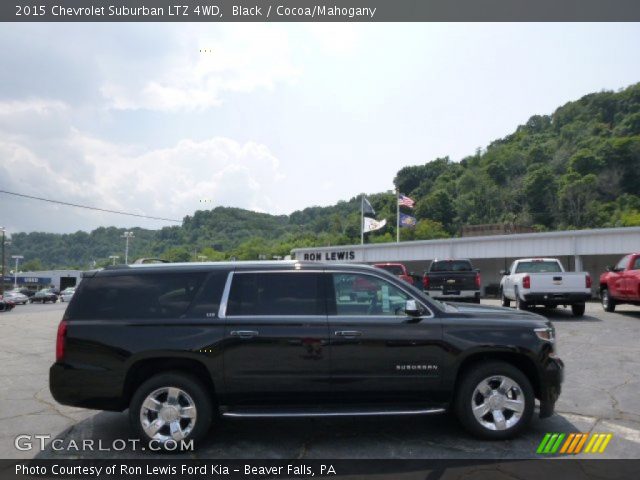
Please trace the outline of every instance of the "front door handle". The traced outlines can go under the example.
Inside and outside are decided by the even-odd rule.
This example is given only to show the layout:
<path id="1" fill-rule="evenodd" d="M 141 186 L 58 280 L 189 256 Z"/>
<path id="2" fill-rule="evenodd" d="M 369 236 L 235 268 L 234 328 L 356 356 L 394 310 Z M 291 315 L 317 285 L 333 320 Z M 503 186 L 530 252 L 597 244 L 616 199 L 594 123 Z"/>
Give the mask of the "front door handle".
<path id="1" fill-rule="evenodd" d="M 236 331 L 235 330 L 230 332 L 230 335 L 242 338 L 250 338 L 255 337 L 259 335 L 259 331 L 243 330 Z"/>
<path id="2" fill-rule="evenodd" d="M 335 334 L 336 336 L 349 337 L 357 337 L 362 335 L 362 331 L 336 331 Z"/>

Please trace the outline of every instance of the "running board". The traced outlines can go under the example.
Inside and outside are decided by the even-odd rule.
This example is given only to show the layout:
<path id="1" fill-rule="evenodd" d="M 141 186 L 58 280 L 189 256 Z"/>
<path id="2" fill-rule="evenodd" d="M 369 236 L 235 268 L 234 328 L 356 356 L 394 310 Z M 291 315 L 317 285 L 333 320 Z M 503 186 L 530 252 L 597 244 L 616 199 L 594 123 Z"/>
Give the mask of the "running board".
<path id="1" fill-rule="evenodd" d="M 304 417 L 340 417 L 363 416 L 385 416 L 408 415 L 424 415 L 445 413 L 446 408 L 410 408 L 408 409 L 388 409 L 382 410 L 378 409 L 338 410 L 298 409 L 286 411 L 287 410 L 276 410 L 240 409 L 225 411 L 221 414 L 225 417 L 245 418 Z"/>

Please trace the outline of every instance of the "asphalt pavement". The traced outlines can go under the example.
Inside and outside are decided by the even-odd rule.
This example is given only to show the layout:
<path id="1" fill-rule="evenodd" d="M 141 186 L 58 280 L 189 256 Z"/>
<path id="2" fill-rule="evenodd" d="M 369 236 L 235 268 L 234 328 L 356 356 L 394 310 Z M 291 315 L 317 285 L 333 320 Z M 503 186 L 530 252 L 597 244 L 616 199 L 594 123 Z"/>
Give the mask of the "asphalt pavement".
<path id="1" fill-rule="evenodd" d="M 206 442 L 198 451 L 186 454 L 182 458 L 252 459 L 375 458 L 454 459 L 510 459 L 535 458 L 538 445 L 547 432 L 613 433 L 613 437 L 605 452 L 597 454 L 597 458 L 640 458 L 640 308 L 621 305 L 615 313 L 605 313 L 598 303 L 589 303 L 584 318 L 575 319 L 568 310 L 560 308 L 555 311 L 535 310 L 552 318 L 557 330 L 559 353 L 566 365 L 565 382 L 555 415 L 545 420 L 534 419 L 530 429 L 522 436 L 511 441 L 490 442 L 477 440 L 466 433 L 451 415 L 420 417 L 367 417 L 320 419 L 225 419 L 213 428 Z M 148 458 L 161 455 L 137 448 L 134 452 L 130 443 L 121 451 L 122 445 L 114 440 L 133 438 L 128 423 L 127 413 L 101 412 L 61 406 L 54 401 L 48 389 L 48 369 L 54 359 L 56 328 L 67 304 L 19 305 L 11 312 L 0 313 L 0 458 Z M 28 435 L 33 448 L 19 451 L 15 445 L 18 435 Z M 58 445 L 75 446 L 79 449 L 53 450 L 51 442 L 55 438 L 61 439 Z M 40 449 L 40 440 L 34 435 L 44 435 L 45 449 Z M 80 447 L 88 441 L 92 443 L 93 450 Z M 582 453 L 579 457 L 595 459 L 596 455 Z M 482 300 L 488 304 L 497 304 L 496 300 Z"/>

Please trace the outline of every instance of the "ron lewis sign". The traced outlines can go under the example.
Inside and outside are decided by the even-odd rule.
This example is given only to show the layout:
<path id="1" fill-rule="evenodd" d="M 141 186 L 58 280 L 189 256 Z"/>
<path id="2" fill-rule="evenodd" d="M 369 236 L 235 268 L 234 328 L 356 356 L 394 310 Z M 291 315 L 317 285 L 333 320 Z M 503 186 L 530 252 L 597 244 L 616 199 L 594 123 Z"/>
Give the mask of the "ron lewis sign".
<path id="1" fill-rule="evenodd" d="M 300 252 L 296 253 L 296 258 L 305 261 L 356 261 L 356 252 L 353 250 L 337 250 L 335 251 L 328 251 L 306 252 Z"/>

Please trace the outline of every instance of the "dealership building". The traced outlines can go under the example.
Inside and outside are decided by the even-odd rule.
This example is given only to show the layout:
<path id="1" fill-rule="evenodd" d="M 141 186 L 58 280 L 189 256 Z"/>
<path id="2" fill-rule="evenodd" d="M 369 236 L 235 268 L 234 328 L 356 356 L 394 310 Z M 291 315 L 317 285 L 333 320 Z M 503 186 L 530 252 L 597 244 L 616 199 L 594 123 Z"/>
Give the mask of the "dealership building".
<path id="1" fill-rule="evenodd" d="M 27 288 L 31 290 L 36 290 L 53 287 L 63 290 L 68 287 L 76 286 L 81 280 L 81 270 L 50 270 L 48 271 L 38 271 L 20 272 L 16 275 L 5 275 L 4 280 L 4 289 L 11 289 L 17 283 L 18 288 Z"/>
<path id="2" fill-rule="evenodd" d="M 560 259 L 567 271 L 588 271 L 594 280 L 593 285 L 594 296 L 597 291 L 599 275 L 606 270 L 606 266 L 616 264 L 624 254 L 640 251 L 640 227 L 616 228 L 482 236 L 376 244 L 299 248 L 292 251 L 293 258 L 306 261 L 361 263 L 401 262 L 416 275 L 422 275 L 433 259 L 469 258 L 481 272 L 483 295 L 497 295 L 501 277 L 499 272 L 508 268 L 515 259 L 526 257 L 551 257 Z"/>

